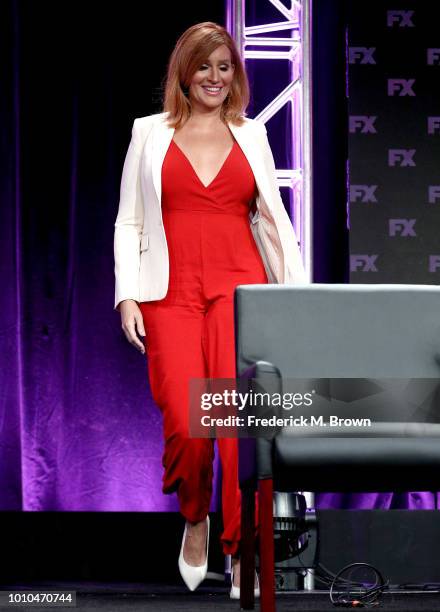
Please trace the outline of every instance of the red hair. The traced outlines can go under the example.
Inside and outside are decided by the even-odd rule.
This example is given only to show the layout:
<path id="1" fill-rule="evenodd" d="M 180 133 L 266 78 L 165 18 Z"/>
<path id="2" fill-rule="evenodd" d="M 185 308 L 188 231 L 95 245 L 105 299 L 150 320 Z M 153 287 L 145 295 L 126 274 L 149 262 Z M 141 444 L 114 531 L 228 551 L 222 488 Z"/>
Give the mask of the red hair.
<path id="1" fill-rule="evenodd" d="M 246 109 L 249 103 L 249 84 L 242 60 L 233 39 L 224 27 L 212 22 L 203 22 L 189 27 L 180 37 L 170 57 L 166 79 L 163 112 L 170 112 L 167 121 L 169 125 L 177 129 L 185 123 L 191 114 L 191 105 L 189 99 L 184 93 L 183 88 L 188 88 L 194 74 L 216 48 L 222 45 L 226 45 L 230 51 L 234 72 L 228 95 L 222 106 L 221 115 L 223 121 L 230 121 L 237 125 L 241 125 L 246 115 Z"/>

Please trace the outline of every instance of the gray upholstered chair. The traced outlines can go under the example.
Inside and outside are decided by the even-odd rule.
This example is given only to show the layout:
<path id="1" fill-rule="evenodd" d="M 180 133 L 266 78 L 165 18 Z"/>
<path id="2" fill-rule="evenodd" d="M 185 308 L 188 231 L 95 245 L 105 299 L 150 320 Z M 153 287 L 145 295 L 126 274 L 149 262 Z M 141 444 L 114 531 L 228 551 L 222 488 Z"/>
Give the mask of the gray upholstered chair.
<path id="1" fill-rule="evenodd" d="M 329 432 L 283 428 L 272 438 L 242 438 L 239 442 L 240 487 L 242 492 L 242 533 L 241 608 L 253 609 L 255 490 L 259 492 L 259 517 L 261 608 L 263 612 L 272 612 L 275 607 L 273 515 L 273 491 L 333 491 L 338 492 L 440 490 L 440 403 L 436 380 L 440 378 L 440 287 L 418 285 L 315 285 L 304 286 L 268 285 L 237 286 L 235 294 L 236 355 L 237 377 L 264 380 L 280 377 L 279 384 L 288 379 L 352 379 L 348 383 L 363 379 L 366 385 L 381 379 L 411 379 L 418 390 L 418 379 L 429 379 L 433 389 L 419 410 L 420 398 L 416 400 L 411 423 L 411 412 L 388 394 L 365 392 L 362 401 L 362 412 L 380 415 L 371 430 L 342 428 L 337 437 Z"/>

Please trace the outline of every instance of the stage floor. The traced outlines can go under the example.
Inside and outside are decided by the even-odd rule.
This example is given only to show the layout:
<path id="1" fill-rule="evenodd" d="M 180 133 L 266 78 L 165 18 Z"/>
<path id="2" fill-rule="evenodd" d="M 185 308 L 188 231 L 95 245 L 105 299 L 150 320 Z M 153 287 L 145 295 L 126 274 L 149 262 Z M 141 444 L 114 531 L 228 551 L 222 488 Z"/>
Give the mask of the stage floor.
<path id="1" fill-rule="evenodd" d="M 10 591 L 31 590 L 43 592 L 51 590 L 76 591 L 77 597 L 76 607 L 83 610 L 116 612 L 123 610 L 161 612 L 212 612 L 230 610 L 240 610 L 239 602 L 230 600 L 227 587 L 213 586 L 202 586 L 193 594 L 182 586 L 170 584 L 71 582 L 40 582 L 32 584 L 1 585 L 0 591 Z M 397 591 L 393 590 L 384 594 L 377 609 L 400 611 L 440 611 L 440 592 Z M 277 595 L 277 612 L 307 611 L 312 612 L 335 610 L 329 599 L 328 591 L 319 591 L 283 593 Z M 51 608 L 37 606 L 15 607 L 2 605 L 0 610 L 9 611 L 15 609 L 46 612 Z M 255 607 L 256 611 L 261 610 L 258 601 Z"/>

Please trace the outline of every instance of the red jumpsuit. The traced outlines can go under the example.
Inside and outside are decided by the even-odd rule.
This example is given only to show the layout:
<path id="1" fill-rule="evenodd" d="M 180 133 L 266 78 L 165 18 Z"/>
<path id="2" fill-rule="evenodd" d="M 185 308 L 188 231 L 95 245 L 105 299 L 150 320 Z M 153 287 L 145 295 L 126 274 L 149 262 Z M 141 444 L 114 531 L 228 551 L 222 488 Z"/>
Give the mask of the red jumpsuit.
<path id="1" fill-rule="evenodd" d="M 240 284 L 268 283 L 268 279 L 249 224 L 249 211 L 256 189 L 256 183 L 249 163 L 235 140 L 229 155 L 214 179 L 205 187 L 186 156 L 172 139 L 162 166 L 162 212 L 169 253 L 170 271 L 168 292 L 164 299 L 140 303 L 145 328 L 149 378 L 152 395 L 163 416 L 165 446 L 162 462 L 164 468 L 163 493 L 177 492 L 181 514 L 189 521 L 198 522 L 205 518 L 209 510 L 212 488 L 214 448 L 212 439 L 190 438 L 188 432 L 188 382 L 190 378 L 236 378 L 235 359 L 233 296 L 235 287 Z M 217 439 L 222 470 L 223 550 L 225 554 L 236 554 L 240 537 L 240 492 L 238 484 L 238 445 L 236 439 Z"/>

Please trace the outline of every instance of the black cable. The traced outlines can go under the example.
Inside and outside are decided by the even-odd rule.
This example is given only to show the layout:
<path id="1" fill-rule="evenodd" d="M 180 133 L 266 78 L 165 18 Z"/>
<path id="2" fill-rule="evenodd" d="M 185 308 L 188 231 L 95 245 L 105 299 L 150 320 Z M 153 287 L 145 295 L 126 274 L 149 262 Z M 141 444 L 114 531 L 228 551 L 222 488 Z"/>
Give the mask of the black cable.
<path id="1" fill-rule="evenodd" d="M 335 578 L 336 578 L 336 574 L 327 569 L 323 564 L 319 562 L 315 568 L 313 568 L 315 572 L 314 576 L 322 582 L 330 586 Z M 297 555 L 303 569 L 308 573 L 311 568 L 306 567 L 303 563 L 301 557 L 302 550 L 300 550 Z M 362 587 L 362 583 L 356 583 L 340 577 L 339 579 L 341 582 L 345 582 L 357 585 Z M 322 570 L 320 574 L 318 570 Z"/>
<path id="2" fill-rule="evenodd" d="M 361 562 L 356 562 L 348 565 L 341 569 L 336 575 L 330 588 L 330 599 L 333 605 L 348 607 L 359 607 L 377 605 L 380 594 L 387 588 L 388 584 L 384 580 L 379 570 L 370 564 Z M 374 572 L 375 576 L 375 583 L 372 587 L 365 588 L 364 583 L 348 580 L 352 584 L 344 585 L 346 588 L 346 598 L 339 597 L 335 600 L 334 595 L 334 589 L 343 587 L 338 587 L 342 574 L 348 570 L 361 567 L 368 568 Z M 359 586 L 366 589 L 364 593 L 357 593 L 353 590 Z"/>
<path id="3" fill-rule="evenodd" d="M 370 607 L 378 605 L 379 596 L 388 588 L 389 580 L 385 582 L 380 571 L 373 566 L 369 564 L 361 562 L 356 562 L 343 567 L 336 575 L 320 563 L 314 568 L 315 572 L 314 576 L 326 585 L 330 587 L 330 599 L 334 606 L 339 607 Z M 363 594 L 354 593 L 350 595 L 350 588 L 360 587 L 364 587 L 364 583 L 345 578 L 341 575 L 348 569 L 361 566 L 371 568 L 375 574 L 375 584 L 367 589 Z M 334 588 L 348 588 L 348 592 L 347 599 L 334 600 L 333 595 Z M 299 550 L 296 555 L 303 569 L 309 574 L 310 568 L 304 566 L 301 556 L 303 550 Z"/>

